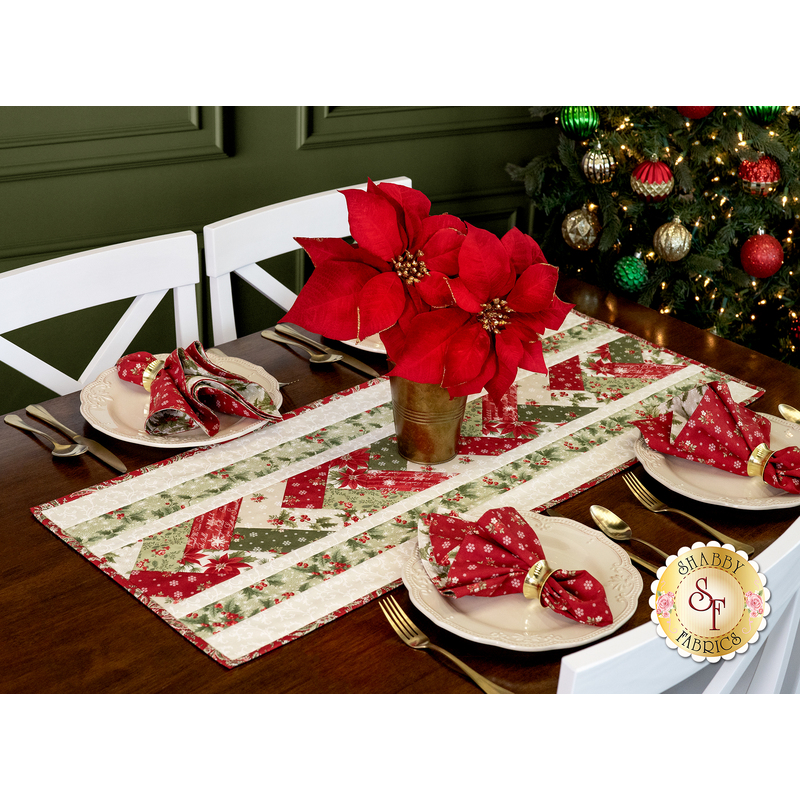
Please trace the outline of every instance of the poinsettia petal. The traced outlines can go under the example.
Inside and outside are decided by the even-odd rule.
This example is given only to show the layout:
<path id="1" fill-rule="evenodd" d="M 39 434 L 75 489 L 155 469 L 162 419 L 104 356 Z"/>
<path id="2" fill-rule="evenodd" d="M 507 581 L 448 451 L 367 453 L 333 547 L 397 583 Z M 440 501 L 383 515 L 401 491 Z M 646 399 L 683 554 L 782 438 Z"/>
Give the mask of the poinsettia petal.
<path id="1" fill-rule="evenodd" d="M 553 302 L 558 279 L 558 270 L 553 266 L 546 264 L 535 264 L 530 266 L 518 276 L 516 282 L 506 298 L 509 305 L 514 311 L 528 313 L 541 311 L 550 307 Z"/>
<path id="2" fill-rule="evenodd" d="M 293 237 L 308 254 L 315 266 L 319 266 L 333 260 L 340 262 L 354 262 L 367 264 L 379 271 L 387 271 L 391 269 L 390 265 L 370 252 L 365 248 L 351 244 L 342 239 L 332 238 L 317 238 Z"/>
<path id="3" fill-rule="evenodd" d="M 453 228 L 442 228 L 434 231 L 427 237 L 421 234 L 416 237 L 410 246 L 413 252 L 419 250 L 423 253 L 422 259 L 429 271 L 438 271 L 454 277 L 458 272 L 458 254 L 461 247 L 466 238 L 464 234 Z"/>
<path id="4" fill-rule="evenodd" d="M 406 337 L 408 328 L 412 321 L 419 312 L 414 301 L 411 296 L 407 294 L 404 308 L 396 324 L 385 330 L 380 333 L 381 339 L 387 351 L 387 358 L 392 366 L 398 362 L 405 346 Z"/>
<path id="5" fill-rule="evenodd" d="M 423 220 L 421 227 L 418 233 L 419 236 L 427 238 L 431 236 L 434 232 L 441 229 L 450 228 L 463 235 L 467 234 L 467 224 L 459 218 L 453 215 L 444 213 L 430 216 Z"/>
<path id="6" fill-rule="evenodd" d="M 371 267 L 358 263 L 349 263 L 330 261 L 316 267 L 291 308 L 279 321 L 297 324 L 309 331 L 336 339 L 349 339 L 356 338 L 358 331 L 357 297 L 362 287 L 379 274 Z"/>
<path id="7" fill-rule="evenodd" d="M 378 192 L 386 196 L 399 205 L 403 214 L 403 223 L 411 239 L 420 226 L 430 213 L 431 202 L 424 193 L 416 189 L 400 184 L 394 184 L 390 182 L 383 182 L 379 184 L 372 184 Z"/>
<path id="8" fill-rule="evenodd" d="M 387 358 L 390 366 L 397 363 L 401 358 L 405 345 L 405 336 L 399 325 L 395 325 L 380 332 L 380 338 L 386 350 Z"/>
<path id="9" fill-rule="evenodd" d="M 455 304 L 455 300 L 452 292 L 450 286 L 451 279 L 440 272 L 434 271 L 420 281 L 416 286 L 418 292 L 422 299 L 429 305 L 435 308 L 449 307 Z"/>
<path id="10" fill-rule="evenodd" d="M 457 308 L 445 308 L 420 314 L 412 319 L 406 332 L 406 342 L 403 352 L 391 374 L 398 375 L 418 382 L 440 384 L 444 373 L 445 357 L 450 337 L 468 321 L 470 315 Z"/>
<path id="11" fill-rule="evenodd" d="M 535 373 L 547 374 L 548 370 L 544 360 L 543 351 L 541 340 L 534 341 L 523 341 L 523 356 L 520 362 L 520 367 Z"/>
<path id="12" fill-rule="evenodd" d="M 547 262 L 544 255 L 536 241 L 515 227 L 509 230 L 502 238 L 501 242 L 509 255 L 512 267 L 518 275 L 532 264 Z"/>
<path id="13" fill-rule="evenodd" d="M 379 274 L 369 280 L 359 292 L 357 300 L 357 323 L 358 329 L 356 338 L 360 340 L 386 329 L 395 324 L 403 311 L 406 303 L 406 296 L 401 279 L 393 272 Z"/>
<path id="14" fill-rule="evenodd" d="M 514 328 L 516 334 L 521 341 L 536 341 L 546 332 L 546 326 L 540 319 L 541 314 L 530 314 L 514 313 L 511 318 L 510 328 Z"/>
<path id="15" fill-rule="evenodd" d="M 466 283 L 459 277 L 448 279 L 448 285 L 456 305 L 460 308 L 472 314 L 478 314 L 481 310 L 481 302 L 467 287 Z"/>
<path id="16" fill-rule="evenodd" d="M 492 349 L 492 341 L 486 330 L 476 322 L 465 324 L 450 337 L 445 357 L 445 367 L 442 385 L 447 386 L 462 384 L 475 379 L 481 372 L 486 361 Z"/>
<path id="17" fill-rule="evenodd" d="M 462 396 L 480 393 L 495 374 L 497 369 L 497 358 L 494 351 L 490 351 L 489 355 L 477 375 L 471 380 L 461 384 L 448 385 L 447 387 L 451 397 Z"/>
<path id="18" fill-rule="evenodd" d="M 345 189 L 340 191 L 345 197 L 347 202 L 350 231 L 359 246 L 366 248 L 384 260 L 389 261 L 407 248 L 408 240 L 395 205 L 382 194 L 367 192 L 357 189 Z"/>
<path id="19" fill-rule="evenodd" d="M 567 303 L 561 300 L 557 296 L 553 298 L 553 302 L 549 308 L 537 314 L 546 327 L 556 331 L 560 328 L 569 312 L 574 308 L 574 304 Z"/>
<path id="20" fill-rule="evenodd" d="M 523 357 L 524 353 L 522 344 L 517 336 L 506 329 L 495 336 L 495 346 L 497 357 L 497 370 L 495 374 L 487 384 L 486 389 L 494 399 L 498 399 L 505 395 L 517 376 L 518 368 Z"/>
<path id="21" fill-rule="evenodd" d="M 506 295 L 512 289 L 516 275 L 511 267 L 508 255 L 498 238 L 490 232 L 473 226 L 467 223 L 467 234 L 459 250 L 458 260 L 459 270 L 459 278 L 463 279 L 470 292 L 483 302 Z"/>

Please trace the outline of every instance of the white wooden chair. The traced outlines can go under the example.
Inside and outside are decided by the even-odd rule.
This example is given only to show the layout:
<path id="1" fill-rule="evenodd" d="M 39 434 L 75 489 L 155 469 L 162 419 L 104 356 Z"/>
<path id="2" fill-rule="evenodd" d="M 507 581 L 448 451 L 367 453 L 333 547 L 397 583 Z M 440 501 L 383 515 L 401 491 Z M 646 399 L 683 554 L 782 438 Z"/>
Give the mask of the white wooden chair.
<path id="1" fill-rule="evenodd" d="M 0 360 L 60 395 L 81 389 L 118 360 L 167 292 L 173 289 L 175 318 L 176 346 L 185 346 L 199 338 L 196 289 L 200 275 L 197 234 L 187 231 L 108 246 L 45 261 L 0 273 Z M 48 319 L 100 305 L 130 298 L 135 298 L 77 380 L 4 338 L 3 334 Z"/>
<path id="2" fill-rule="evenodd" d="M 800 518 L 777 540 L 760 554 L 752 558 L 766 578 L 766 587 L 770 592 L 770 613 L 766 616 L 767 626 L 745 653 L 737 653 L 733 659 L 712 664 L 681 657 L 677 652 L 668 648 L 664 639 L 657 635 L 655 623 L 650 622 L 621 635 L 568 655 L 562 658 L 558 693 L 600 694 L 675 693 L 737 694 L 797 693 L 800 682 L 800 577 Z M 650 585 L 646 583 L 643 592 L 650 592 Z"/>
<path id="3" fill-rule="evenodd" d="M 350 235 L 345 197 L 336 189 L 273 204 L 209 224 L 203 228 L 206 271 L 209 282 L 214 344 L 219 344 L 237 338 L 231 279 L 231 273 L 235 273 L 284 311 L 289 310 L 296 299 L 296 293 L 278 281 L 256 262 L 301 249 L 293 237 L 314 237 L 341 238 Z M 375 183 L 388 182 L 411 186 L 411 181 L 407 176 L 375 181 Z M 366 189 L 364 184 L 344 188 Z"/>

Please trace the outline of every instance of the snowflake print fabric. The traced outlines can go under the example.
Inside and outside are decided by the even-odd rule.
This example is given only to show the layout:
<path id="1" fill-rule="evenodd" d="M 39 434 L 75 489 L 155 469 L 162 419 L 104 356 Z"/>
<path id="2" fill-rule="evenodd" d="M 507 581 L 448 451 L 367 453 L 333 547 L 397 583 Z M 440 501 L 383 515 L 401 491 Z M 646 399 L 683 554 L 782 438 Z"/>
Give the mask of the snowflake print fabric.
<path id="1" fill-rule="evenodd" d="M 504 507 L 485 512 L 476 523 L 445 514 L 430 514 L 420 525 L 420 550 L 429 554 L 434 584 L 442 594 L 458 597 L 473 595 L 491 597 L 522 592 L 525 577 L 533 564 L 545 558 L 543 547 L 536 533 L 515 508 Z M 540 600 L 543 606 L 577 622 L 603 627 L 613 622 L 603 585 L 585 570 L 556 570 L 545 583 Z"/>
<path id="2" fill-rule="evenodd" d="M 658 415 L 632 424 L 640 430 L 648 447 L 662 453 L 705 464 L 730 473 L 747 476 L 747 464 L 753 450 L 760 444 L 770 445 L 771 422 L 733 400 L 729 386 L 717 380 L 670 403 L 671 408 Z M 793 494 L 800 494 L 800 447 L 787 447 L 774 452 L 766 465 L 763 476 L 765 483 Z M 675 418 L 684 417 L 682 423 Z"/>
<path id="3" fill-rule="evenodd" d="M 257 419 L 281 418 L 275 404 L 265 388 L 241 376 L 223 369 L 209 360 L 201 343 L 197 341 L 186 348 L 179 348 L 168 356 L 163 367 L 152 381 L 150 404 L 144 429 L 151 435 L 166 435 L 200 427 L 210 436 L 216 435 L 220 428 L 218 413 Z M 123 380 L 143 386 L 143 376 L 149 364 L 158 359 L 146 351 L 123 356 L 117 363 L 117 373 Z"/>

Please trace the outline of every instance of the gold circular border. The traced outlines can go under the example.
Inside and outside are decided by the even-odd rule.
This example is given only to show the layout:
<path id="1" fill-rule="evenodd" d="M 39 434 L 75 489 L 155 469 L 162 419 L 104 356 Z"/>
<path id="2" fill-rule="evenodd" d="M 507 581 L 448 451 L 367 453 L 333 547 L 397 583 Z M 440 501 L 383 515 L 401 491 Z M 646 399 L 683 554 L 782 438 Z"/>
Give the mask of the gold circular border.
<path id="1" fill-rule="evenodd" d="M 750 591 L 761 594 L 765 609 L 767 612 L 767 597 L 761 577 L 746 556 L 741 556 L 733 550 L 717 546 L 708 545 L 689 549 L 675 557 L 665 568 L 658 581 L 654 597 L 654 608 L 656 620 L 667 639 L 677 648 L 696 658 L 712 658 L 729 657 L 749 643 L 761 626 L 764 614 L 751 616 L 745 601 L 745 592 Z M 692 631 L 679 619 L 674 601 L 667 619 L 658 614 L 658 597 L 671 590 L 677 597 L 678 588 L 693 575 L 701 571 L 715 568 L 724 571 L 735 579 L 741 590 L 742 614 L 733 627 L 716 637 L 710 637 Z M 720 648 L 719 643 L 727 639 L 730 645 Z M 713 558 L 720 558 L 720 564 L 713 563 Z M 713 650 L 707 650 L 707 643 L 712 643 Z M 701 644 L 699 650 L 694 647 L 695 643 Z M 673 623 L 673 617 L 678 621 L 677 627 Z M 729 568 L 724 568 L 729 561 Z M 734 574 L 741 571 L 741 575 Z"/>

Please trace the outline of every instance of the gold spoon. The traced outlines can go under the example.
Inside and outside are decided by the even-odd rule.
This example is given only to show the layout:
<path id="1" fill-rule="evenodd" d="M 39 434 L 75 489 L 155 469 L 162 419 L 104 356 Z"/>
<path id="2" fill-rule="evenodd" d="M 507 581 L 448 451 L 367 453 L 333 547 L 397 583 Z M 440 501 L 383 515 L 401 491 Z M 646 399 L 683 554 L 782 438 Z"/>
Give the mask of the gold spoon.
<path id="1" fill-rule="evenodd" d="M 779 413 L 788 421 L 795 423 L 800 423 L 800 411 L 792 406 L 785 404 L 779 404 L 778 409 Z"/>
<path id="2" fill-rule="evenodd" d="M 30 432 L 43 439 L 48 441 L 52 447 L 52 455 L 58 457 L 66 457 L 82 455 L 89 449 L 85 444 L 72 443 L 74 444 L 65 444 L 56 442 L 50 435 L 43 431 L 26 425 L 19 416 L 11 414 L 4 417 L 4 421 L 11 426 Z"/>
<path id="3" fill-rule="evenodd" d="M 665 561 L 668 557 L 668 554 L 646 541 L 633 536 L 630 527 L 619 517 L 608 509 L 598 505 L 591 505 L 590 510 L 591 516 L 602 532 L 612 539 L 621 542 L 634 541 L 649 547 Z"/>
<path id="4" fill-rule="evenodd" d="M 285 338 L 270 330 L 263 330 L 261 333 L 262 337 L 278 342 L 303 349 L 310 354 L 310 362 L 315 363 L 330 363 L 342 360 L 342 355 L 338 354 L 330 354 L 318 353 L 308 347 L 302 343 L 291 339 Z"/>

